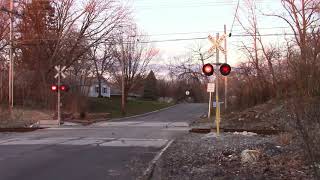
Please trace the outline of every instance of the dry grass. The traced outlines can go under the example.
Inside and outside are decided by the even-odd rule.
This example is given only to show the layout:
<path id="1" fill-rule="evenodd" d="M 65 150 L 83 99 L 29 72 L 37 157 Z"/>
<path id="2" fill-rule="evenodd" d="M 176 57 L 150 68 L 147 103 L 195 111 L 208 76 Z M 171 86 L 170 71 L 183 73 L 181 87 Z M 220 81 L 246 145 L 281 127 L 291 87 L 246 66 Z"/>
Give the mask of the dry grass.
<path id="1" fill-rule="evenodd" d="M 291 144 L 292 140 L 292 135 L 289 133 L 280 133 L 278 137 L 278 142 L 283 146 Z"/>
<path id="2" fill-rule="evenodd" d="M 27 110 L 18 109 L 14 109 L 11 111 L 10 111 L 6 109 L 0 109 L 0 128 L 8 128 L 25 127 L 29 127 L 29 125 L 33 124 L 40 120 L 44 120 L 53 119 L 50 111 Z"/>
<path id="3" fill-rule="evenodd" d="M 308 159 L 311 166 L 313 167 L 315 176 L 320 179 L 320 130 L 319 132 L 320 124 L 320 97 L 314 97 L 312 98 L 302 98 L 296 99 L 291 102 L 292 120 L 290 124 L 293 131 L 297 137 L 297 141 L 300 143 L 300 147 L 304 150 L 306 158 Z"/>

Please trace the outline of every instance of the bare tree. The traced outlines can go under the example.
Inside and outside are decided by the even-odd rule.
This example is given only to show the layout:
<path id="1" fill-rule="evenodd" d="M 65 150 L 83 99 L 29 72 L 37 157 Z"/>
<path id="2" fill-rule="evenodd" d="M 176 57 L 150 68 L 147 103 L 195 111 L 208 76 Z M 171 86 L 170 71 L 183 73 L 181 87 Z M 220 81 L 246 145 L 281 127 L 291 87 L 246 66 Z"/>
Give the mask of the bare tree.
<path id="1" fill-rule="evenodd" d="M 310 89 L 311 90 L 310 86 L 313 86 L 313 83 L 310 84 L 308 80 L 311 75 L 312 70 L 313 66 L 312 60 L 310 61 L 308 57 L 309 52 L 316 50 L 313 48 L 308 48 L 308 38 L 311 30 L 314 32 L 316 24 L 320 19 L 319 13 L 319 9 L 320 1 L 318 0 L 302 0 L 298 1 L 294 0 L 281 0 L 282 5 L 286 11 L 286 15 L 272 14 L 268 16 L 273 16 L 277 17 L 281 19 L 288 24 L 295 35 L 294 37 L 296 45 L 299 47 L 300 53 L 300 57 L 297 64 L 297 72 L 298 76 L 297 83 L 298 90 L 302 93 L 307 94 L 311 94 Z M 319 32 L 319 28 L 317 28 Z"/>
<path id="2" fill-rule="evenodd" d="M 256 5 L 254 1 L 248 0 L 245 1 L 244 13 L 246 14 L 246 18 L 241 18 L 239 14 L 236 15 L 237 20 L 243 29 L 247 34 L 249 34 L 252 39 L 253 46 L 251 47 L 242 42 L 243 46 L 243 48 L 242 48 L 246 53 L 249 60 L 253 65 L 256 71 L 257 76 L 259 80 L 262 80 L 262 71 L 260 67 L 260 64 L 258 44 L 259 38 L 261 38 L 259 35 L 258 25 L 256 9 Z"/>
<path id="3" fill-rule="evenodd" d="M 69 73 L 68 76 L 69 84 L 73 86 L 73 89 L 74 93 L 84 95 L 88 95 L 89 91 L 88 87 L 86 86 L 91 83 L 89 82 L 90 78 L 89 78 L 94 72 L 94 63 L 91 61 L 88 60 L 92 57 L 91 56 L 90 52 L 89 52 L 77 61 L 73 63 L 73 65 L 66 71 Z"/>
<path id="4" fill-rule="evenodd" d="M 9 25 L 10 15 L 7 9 L 9 9 L 9 1 L 1 0 L 0 1 L 0 102 L 6 102 L 7 100 L 6 95 L 7 97 L 7 92 L 8 92 L 6 87 L 8 87 L 8 50 L 7 48 L 9 44 Z"/>
<path id="5" fill-rule="evenodd" d="M 148 44 L 140 43 L 141 39 L 138 39 L 138 37 L 143 37 L 138 34 L 135 27 L 132 29 L 126 30 L 126 32 L 116 38 L 117 45 L 113 52 L 113 55 L 115 59 L 115 63 L 113 67 L 112 74 L 117 85 L 122 88 L 123 95 L 122 108 L 122 113 L 125 114 L 127 110 L 125 110 L 128 93 L 142 80 L 144 76 L 150 61 L 158 54 L 158 51 Z"/>
<path id="6" fill-rule="evenodd" d="M 41 89 L 46 90 L 49 83 L 53 81 L 54 65 L 66 65 L 68 69 L 77 61 L 83 59 L 93 47 L 104 42 L 108 42 L 112 37 L 113 32 L 128 21 L 130 13 L 127 8 L 118 1 L 110 0 L 86 0 L 80 3 L 73 0 L 67 0 L 63 1 L 57 0 L 35 0 L 30 3 L 25 4 L 23 10 L 23 17 L 20 23 L 19 28 L 20 35 L 17 48 L 21 49 L 21 66 L 39 75 L 34 78 L 39 78 Z M 48 91 L 42 93 L 42 99 L 46 99 Z"/>
<path id="7" fill-rule="evenodd" d="M 185 91 L 187 90 L 191 91 L 190 97 L 192 97 L 194 101 L 199 102 L 203 102 L 207 94 L 205 90 L 206 84 L 210 79 L 202 73 L 202 68 L 204 64 L 209 63 L 211 59 L 214 54 L 210 54 L 204 47 L 201 43 L 196 43 L 192 47 L 188 49 L 187 55 L 178 57 L 174 57 L 168 67 L 170 71 L 170 75 L 176 78 L 173 78 L 174 83 L 178 85 L 174 86 L 175 90 L 175 96 L 176 100 L 185 100 Z"/>
<path id="8" fill-rule="evenodd" d="M 93 60 L 94 68 L 94 72 L 98 82 L 98 97 L 102 97 L 101 93 L 101 84 L 103 79 L 105 79 L 106 75 L 110 74 L 111 72 L 112 67 L 114 63 L 113 53 L 112 44 L 107 43 L 103 43 L 101 44 L 96 46 L 92 48 L 91 59 Z"/>
<path id="9" fill-rule="evenodd" d="M 8 44 L 8 40 L 7 42 L 5 38 L 6 37 L 8 33 L 7 34 L 8 30 L 8 24 L 6 20 L 2 14 L 0 12 L 0 24 L 4 25 L 0 27 L 0 52 L 4 52 L 3 51 Z"/>
<path id="10" fill-rule="evenodd" d="M 214 54 L 211 53 L 211 54 L 207 51 L 201 43 L 196 43 L 191 49 L 191 55 L 193 58 L 194 59 L 201 62 L 201 66 L 209 62 L 207 61 L 212 57 L 213 57 Z"/>
<path id="11" fill-rule="evenodd" d="M 266 45 L 262 38 L 259 30 L 257 9 L 255 1 L 246 0 L 244 7 L 236 17 L 237 20 L 246 34 L 248 34 L 250 38 L 249 45 L 243 41 L 242 44 L 241 49 L 247 57 L 250 64 L 246 68 L 254 68 L 250 70 L 254 70 L 250 76 L 257 80 L 249 80 L 251 81 L 255 81 L 259 84 L 254 87 L 255 91 L 261 93 L 261 95 L 257 96 L 258 100 L 257 102 L 262 102 L 273 96 L 278 95 L 278 79 L 274 64 L 276 60 L 280 58 L 279 49 L 272 44 Z M 242 11 L 243 15 L 240 15 Z"/>
<path id="12" fill-rule="evenodd" d="M 8 12 L 4 11 L 5 8 L 8 7 L 9 4 L 2 0 L 0 2 L 0 25 L 1 23 L 0 30 L 0 52 L 2 55 L 2 52 L 4 49 L 8 44 L 8 42 L 6 38 L 8 34 L 9 30 L 9 17 Z"/>
<path id="13" fill-rule="evenodd" d="M 258 39 L 261 47 L 261 49 L 265 59 L 266 59 L 268 68 L 269 68 L 269 72 L 271 75 L 272 80 L 272 84 L 274 92 L 278 91 L 277 90 L 277 85 L 278 83 L 276 75 L 274 68 L 274 59 L 279 58 L 279 49 L 270 44 L 269 47 L 265 47 L 265 45 L 263 43 L 261 38 Z"/>
<path id="14" fill-rule="evenodd" d="M 186 56 L 176 57 L 173 58 L 173 62 L 169 65 L 169 69 L 170 69 L 172 75 L 176 76 L 179 78 L 187 79 L 194 78 L 202 80 L 208 82 L 208 77 L 202 74 L 202 66 L 205 64 L 211 62 L 208 60 L 210 60 L 213 55 L 213 54 L 208 53 L 208 51 L 204 49 L 203 45 L 199 43 L 196 43 L 193 47 L 189 49 L 191 53 Z"/>

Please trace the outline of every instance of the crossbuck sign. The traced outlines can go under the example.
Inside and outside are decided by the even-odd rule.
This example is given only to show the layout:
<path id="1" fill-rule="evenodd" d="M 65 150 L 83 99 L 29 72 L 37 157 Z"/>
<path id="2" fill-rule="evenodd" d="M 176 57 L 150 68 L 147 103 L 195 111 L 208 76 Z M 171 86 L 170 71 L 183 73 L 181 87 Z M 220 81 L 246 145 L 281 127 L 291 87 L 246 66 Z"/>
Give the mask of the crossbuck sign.
<path id="1" fill-rule="evenodd" d="M 58 78 L 60 73 L 61 77 L 66 78 L 66 76 L 63 72 L 66 68 L 66 66 L 63 66 L 62 69 L 60 65 L 56 65 L 58 66 L 55 66 L 55 68 L 57 72 L 57 74 L 53 77 Z"/>
<path id="2" fill-rule="evenodd" d="M 220 38 L 216 40 L 211 36 L 209 34 L 208 38 L 211 42 L 213 45 L 208 51 L 211 53 L 211 52 L 217 48 L 223 53 L 225 54 L 226 53 L 225 49 L 221 46 L 221 44 L 226 37 L 226 34 L 223 34 Z"/>

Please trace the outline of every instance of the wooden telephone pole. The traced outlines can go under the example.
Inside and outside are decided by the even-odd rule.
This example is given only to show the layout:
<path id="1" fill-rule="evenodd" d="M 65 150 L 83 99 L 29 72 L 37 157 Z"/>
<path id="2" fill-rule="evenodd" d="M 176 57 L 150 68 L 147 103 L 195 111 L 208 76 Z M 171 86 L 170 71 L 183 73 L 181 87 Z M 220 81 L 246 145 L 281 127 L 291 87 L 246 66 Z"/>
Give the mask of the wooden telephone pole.
<path id="1" fill-rule="evenodd" d="M 227 109 L 228 105 L 228 79 L 226 75 L 224 78 L 225 82 L 224 80 L 225 84 L 225 98 L 224 96 L 225 102 L 224 101 L 225 106 L 225 110 Z M 227 63 L 227 51 L 228 53 L 227 48 L 227 38 L 225 38 L 224 41 L 224 46 L 225 54 L 224 52 L 225 56 L 225 63 Z M 226 36 L 226 25 L 224 25 L 224 33 Z"/>

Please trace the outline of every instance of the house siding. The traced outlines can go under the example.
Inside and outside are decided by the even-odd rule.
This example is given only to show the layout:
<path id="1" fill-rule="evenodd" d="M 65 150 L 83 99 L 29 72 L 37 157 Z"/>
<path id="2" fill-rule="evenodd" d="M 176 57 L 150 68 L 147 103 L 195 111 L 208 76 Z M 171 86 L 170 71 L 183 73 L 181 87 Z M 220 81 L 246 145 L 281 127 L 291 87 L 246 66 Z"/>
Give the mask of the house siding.
<path id="1" fill-rule="evenodd" d="M 101 95 L 104 97 L 109 97 L 110 99 L 110 87 L 106 84 L 102 84 L 101 87 Z M 90 87 L 90 91 L 88 95 L 90 97 L 98 97 L 98 93 L 97 91 L 98 85 L 93 85 L 91 86 Z"/>

